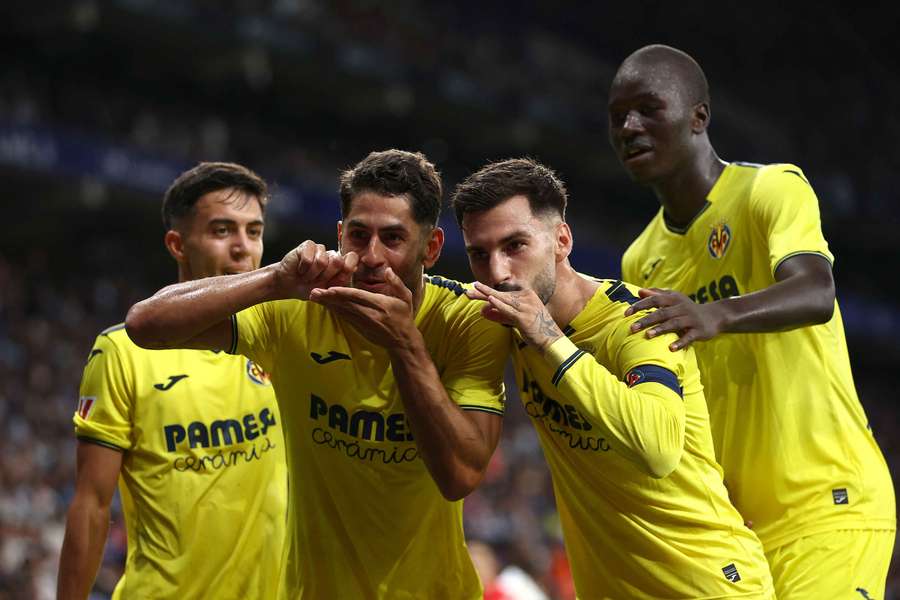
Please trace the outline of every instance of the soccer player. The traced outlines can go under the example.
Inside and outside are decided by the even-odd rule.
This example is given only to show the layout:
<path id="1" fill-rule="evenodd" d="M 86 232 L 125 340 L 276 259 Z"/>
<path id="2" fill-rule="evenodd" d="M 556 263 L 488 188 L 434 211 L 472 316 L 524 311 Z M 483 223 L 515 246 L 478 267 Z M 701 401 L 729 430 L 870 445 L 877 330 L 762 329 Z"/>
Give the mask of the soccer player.
<path id="1" fill-rule="evenodd" d="M 668 352 L 673 335 L 649 339 L 631 335 L 630 326 L 647 313 L 624 317 L 624 308 L 637 301 L 637 288 L 621 281 L 597 279 L 577 273 L 568 262 L 574 239 L 565 218 L 567 194 L 564 186 L 551 170 L 527 158 L 488 164 L 458 186 L 452 204 L 462 230 L 473 274 L 478 281 L 469 296 L 485 301 L 483 316 L 515 328 L 514 360 L 523 403 L 536 428 L 551 471 L 564 539 L 579 598 L 772 598 L 772 584 L 760 543 L 729 501 L 720 468 L 715 462 L 706 406 L 693 351 Z"/>
<path id="2" fill-rule="evenodd" d="M 274 599 L 285 528 L 287 478 L 280 418 L 272 386 L 265 371 L 243 356 L 196 350 L 147 351 L 134 345 L 120 324 L 101 332 L 91 350 L 81 383 L 79 405 L 73 419 L 78 440 L 76 489 L 68 514 L 58 580 L 58 597 L 63 600 L 87 598 L 102 558 L 114 490 L 118 480 L 129 540 L 125 571 L 114 592 L 113 598 Z M 179 282 L 258 269 L 263 249 L 264 210 L 268 199 L 267 184 L 247 167 L 228 163 L 202 163 L 178 177 L 163 198 L 164 244 L 178 265 Z"/>
<path id="3" fill-rule="evenodd" d="M 612 83 L 609 100 L 610 142 L 633 180 L 652 188 L 663 207 L 623 256 L 623 276 L 643 285 L 642 300 L 629 307 L 627 314 L 653 307 L 659 309 L 638 319 L 631 328 L 647 339 L 678 334 L 670 348 L 677 352 L 694 344 L 709 405 L 715 447 L 732 500 L 763 541 L 779 597 L 793 600 L 808 598 L 882 597 L 896 529 L 894 493 L 890 475 L 855 392 L 831 269 L 833 257 L 822 234 L 817 199 L 804 173 L 792 164 L 725 163 L 716 154 L 707 135 L 710 113 L 707 81 L 699 65 L 684 52 L 658 44 L 637 50 L 622 63 Z"/>
<path id="4" fill-rule="evenodd" d="M 281 598 L 419 598 L 457 600 L 481 598 L 481 586 L 465 547 L 460 500 L 480 482 L 499 437 L 504 397 L 502 374 L 511 340 L 508 330 L 479 317 L 480 303 L 469 300 L 461 284 L 423 273 L 439 259 L 444 233 L 437 225 L 442 195 L 441 177 L 422 154 L 390 150 L 373 153 L 342 175 L 340 186 L 342 220 L 338 224 L 339 253 L 307 240 L 277 263 L 240 276 L 184 283 L 164 289 L 131 309 L 126 321 L 129 334 L 140 345 L 151 347 L 202 347 L 246 354 L 272 373 L 284 423 L 290 484 L 287 550 L 283 566 Z"/>

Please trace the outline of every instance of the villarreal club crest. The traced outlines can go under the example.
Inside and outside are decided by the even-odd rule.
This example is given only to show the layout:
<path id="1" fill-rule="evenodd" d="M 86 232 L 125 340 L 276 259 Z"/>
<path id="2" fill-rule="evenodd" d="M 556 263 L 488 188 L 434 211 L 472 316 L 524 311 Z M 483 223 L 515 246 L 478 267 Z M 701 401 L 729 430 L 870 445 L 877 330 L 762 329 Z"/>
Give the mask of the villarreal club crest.
<path id="1" fill-rule="evenodd" d="M 732 238 L 732 233 L 728 225 L 723 221 L 713 227 L 709 237 L 707 247 L 710 254 L 714 259 L 721 259 L 726 253 Z"/>

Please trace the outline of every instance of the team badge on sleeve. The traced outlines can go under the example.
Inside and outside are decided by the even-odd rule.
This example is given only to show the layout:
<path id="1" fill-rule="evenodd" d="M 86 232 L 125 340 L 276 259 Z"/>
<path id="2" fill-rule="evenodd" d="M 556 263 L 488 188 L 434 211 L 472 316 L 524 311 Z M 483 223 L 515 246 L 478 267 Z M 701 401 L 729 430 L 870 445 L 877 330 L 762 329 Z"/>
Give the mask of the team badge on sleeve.
<path id="1" fill-rule="evenodd" d="M 256 384 L 266 386 L 271 385 L 270 377 L 264 370 L 251 360 L 248 359 L 246 365 L 246 371 L 249 378 Z"/>
<path id="2" fill-rule="evenodd" d="M 707 246 L 710 254 L 714 259 L 721 259 L 726 253 L 732 238 L 732 233 L 728 225 L 723 221 L 713 227 L 709 237 Z"/>
<path id="3" fill-rule="evenodd" d="M 90 396 L 81 396 L 79 398 L 77 410 L 78 415 L 84 420 L 88 420 L 96 401 L 96 397 Z"/>

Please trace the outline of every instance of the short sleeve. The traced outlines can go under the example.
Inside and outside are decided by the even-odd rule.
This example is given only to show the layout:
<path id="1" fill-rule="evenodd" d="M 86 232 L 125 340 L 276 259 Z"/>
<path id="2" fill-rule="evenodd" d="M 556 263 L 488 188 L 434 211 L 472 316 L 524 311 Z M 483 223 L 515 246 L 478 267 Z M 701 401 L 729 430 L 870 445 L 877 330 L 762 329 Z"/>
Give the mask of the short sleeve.
<path id="1" fill-rule="evenodd" d="M 818 200 L 806 177 L 798 167 L 786 164 L 768 166 L 760 173 L 752 191 L 750 206 L 752 212 L 751 217 L 768 243 L 768 251 L 772 274 L 785 259 L 801 254 L 818 254 L 833 263 L 834 258 L 822 233 Z"/>
<path id="2" fill-rule="evenodd" d="M 292 313 L 296 312 L 301 301 L 297 300 L 281 300 L 254 305 L 232 316 L 233 342 L 229 353 L 243 355 L 254 361 L 268 373 L 274 374 L 278 345 Z"/>
<path id="3" fill-rule="evenodd" d="M 79 392 L 78 406 L 73 418 L 76 436 L 80 439 L 121 450 L 132 448 L 133 413 L 135 393 L 133 365 L 109 335 L 101 334 L 96 340 L 85 366 Z"/>
<path id="4" fill-rule="evenodd" d="M 627 374 L 637 367 L 650 365 L 663 368 L 674 373 L 680 382 L 684 380 L 686 353 L 683 349 L 673 353 L 668 346 L 679 338 L 673 332 L 648 339 L 644 332 L 633 333 L 629 330 L 633 323 L 647 315 L 651 311 L 643 310 L 625 318 L 617 319 L 608 325 L 609 330 L 606 338 L 607 354 L 611 359 L 610 370 L 622 381 Z M 631 294 L 636 295 L 636 287 L 625 284 Z"/>
<path id="5" fill-rule="evenodd" d="M 505 390 L 503 380 L 505 366 L 511 350 L 511 330 L 481 317 L 478 306 L 466 301 L 467 306 L 464 316 L 452 324 L 443 342 L 449 345 L 448 362 L 442 372 L 441 379 L 450 399 L 465 410 L 474 410 L 503 415 L 505 408 Z"/>

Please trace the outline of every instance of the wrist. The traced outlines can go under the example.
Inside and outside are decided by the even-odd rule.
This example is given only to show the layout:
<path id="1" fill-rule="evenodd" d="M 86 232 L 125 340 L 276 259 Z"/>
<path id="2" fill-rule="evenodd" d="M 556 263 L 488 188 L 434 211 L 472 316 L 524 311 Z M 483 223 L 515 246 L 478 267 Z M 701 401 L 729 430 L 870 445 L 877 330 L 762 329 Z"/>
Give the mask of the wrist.
<path id="1" fill-rule="evenodd" d="M 726 298 L 712 303 L 708 305 L 713 312 L 713 322 L 715 325 L 715 334 L 730 332 L 733 324 L 736 318 L 736 313 L 734 304 L 735 298 Z"/>
<path id="2" fill-rule="evenodd" d="M 387 348 L 388 352 L 392 359 L 409 360 L 415 358 L 416 355 L 421 353 L 428 354 L 421 332 L 415 326 L 412 322 L 403 331 Z"/>

